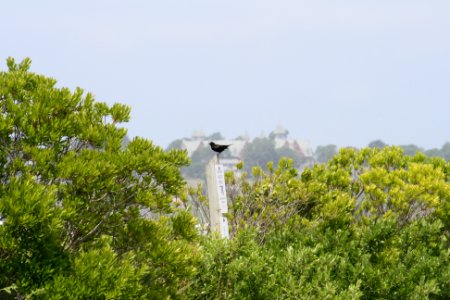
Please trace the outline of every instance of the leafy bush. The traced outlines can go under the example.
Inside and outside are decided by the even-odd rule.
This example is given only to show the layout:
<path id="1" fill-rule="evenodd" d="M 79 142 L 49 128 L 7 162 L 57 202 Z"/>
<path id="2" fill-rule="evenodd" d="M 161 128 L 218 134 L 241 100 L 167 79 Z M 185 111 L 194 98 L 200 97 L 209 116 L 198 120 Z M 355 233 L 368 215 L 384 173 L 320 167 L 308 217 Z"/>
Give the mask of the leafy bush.
<path id="1" fill-rule="evenodd" d="M 299 176 L 289 160 L 281 160 L 276 170 L 270 163 L 265 173 L 261 168 L 253 168 L 255 180 L 249 181 L 245 173 L 238 177 L 230 172 L 227 176 L 231 205 L 229 214 L 234 238 L 228 242 L 207 238 L 203 240 L 204 255 L 197 278 L 191 288 L 191 296 L 195 299 L 393 299 L 446 299 L 450 297 L 449 205 L 450 199 L 449 174 L 449 164 L 439 159 L 429 159 L 419 154 L 413 157 L 404 156 L 400 148 L 392 147 L 381 149 L 344 149 L 326 165 L 318 165 L 306 170 Z"/>

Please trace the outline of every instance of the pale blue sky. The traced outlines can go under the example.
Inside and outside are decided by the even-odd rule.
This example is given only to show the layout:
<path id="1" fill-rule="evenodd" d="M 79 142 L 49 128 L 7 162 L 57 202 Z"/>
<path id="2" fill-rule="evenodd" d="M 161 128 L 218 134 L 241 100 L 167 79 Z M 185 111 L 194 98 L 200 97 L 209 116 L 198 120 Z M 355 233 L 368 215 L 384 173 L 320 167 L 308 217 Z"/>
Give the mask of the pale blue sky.
<path id="1" fill-rule="evenodd" d="M 439 147 L 450 138 L 450 0 L 353 0 L 309 0 L 237 0 L 85 1 L 14 1 L 0 0 L 0 69 L 6 69 L 5 57 L 30 57 L 33 61 L 32 70 L 56 78 L 60 86 L 81 87 L 93 93 L 99 101 L 124 103 L 132 106 L 132 120 L 127 126 L 130 136 L 144 136 L 165 147 L 172 140 L 186 136 L 199 129 L 207 133 L 219 131 L 231 139 L 246 132 L 253 137 L 271 131 L 280 123 L 290 130 L 292 137 L 309 139 L 314 146 L 333 143 L 342 146 L 363 146 L 379 138 L 390 144 L 404 144 L 413 143 L 426 148 Z"/>

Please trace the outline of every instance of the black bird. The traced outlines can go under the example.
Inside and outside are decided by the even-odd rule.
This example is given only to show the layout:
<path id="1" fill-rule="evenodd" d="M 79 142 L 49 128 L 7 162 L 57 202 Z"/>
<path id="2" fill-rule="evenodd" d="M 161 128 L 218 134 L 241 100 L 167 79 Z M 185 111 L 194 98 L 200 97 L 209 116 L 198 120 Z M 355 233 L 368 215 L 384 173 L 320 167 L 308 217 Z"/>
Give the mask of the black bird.
<path id="1" fill-rule="evenodd" d="M 227 145 L 225 145 L 215 144 L 214 142 L 210 142 L 209 144 L 212 150 L 218 153 L 219 154 L 228 148 L 231 144 Z"/>

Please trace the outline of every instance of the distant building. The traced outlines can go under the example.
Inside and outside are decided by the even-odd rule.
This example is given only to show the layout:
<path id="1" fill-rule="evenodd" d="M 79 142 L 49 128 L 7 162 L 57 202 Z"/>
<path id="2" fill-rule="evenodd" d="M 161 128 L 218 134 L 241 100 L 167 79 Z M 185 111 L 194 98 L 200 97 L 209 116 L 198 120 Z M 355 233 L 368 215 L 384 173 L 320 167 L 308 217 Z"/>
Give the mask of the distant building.
<path id="1" fill-rule="evenodd" d="M 276 129 L 270 134 L 269 138 L 273 139 L 275 144 L 276 149 L 284 147 L 290 148 L 303 157 L 313 157 L 313 151 L 309 140 L 288 138 L 289 131 L 279 124 Z M 232 146 L 227 150 L 231 157 L 235 161 L 242 159 L 243 150 L 246 144 L 252 142 L 246 133 L 239 138 L 231 140 L 226 139 L 220 140 L 214 140 L 215 143 L 220 144 L 231 144 Z M 210 140 L 206 140 L 205 134 L 201 131 L 195 131 L 190 139 L 184 139 L 181 144 L 181 148 L 187 150 L 189 156 L 191 157 L 194 152 L 204 147 L 209 147 Z M 226 158 L 230 160 L 230 157 Z M 222 161 L 225 158 L 221 158 Z"/>
<path id="2" fill-rule="evenodd" d="M 313 151 L 309 140 L 299 139 L 288 139 L 289 131 L 285 129 L 282 125 L 278 125 L 276 129 L 271 133 L 270 137 L 274 139 L 276 149 L 284 147 L 290 148 L 303 157 L 313 157 Z"/>

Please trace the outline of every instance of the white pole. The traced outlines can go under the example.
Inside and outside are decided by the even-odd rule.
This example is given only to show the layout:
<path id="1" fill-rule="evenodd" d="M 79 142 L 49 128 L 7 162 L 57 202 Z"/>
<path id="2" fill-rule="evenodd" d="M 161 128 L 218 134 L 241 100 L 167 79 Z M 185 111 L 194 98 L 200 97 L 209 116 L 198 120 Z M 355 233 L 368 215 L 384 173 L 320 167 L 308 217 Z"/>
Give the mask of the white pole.
<path id="1" fill-rule="evenodd" d="M 223 165 L 219 164 L 216 156 L 214 156 L 209 162 L 206 168 L 206 174 L 208 194 L 209 207 L 210 215 L 210 225 L 211 231 L 219 233 L 222 238 L 229 238 L 228 223 L 227 218 L 223 215 L 228 212 L 227 202 L 225 181 Z"/>

